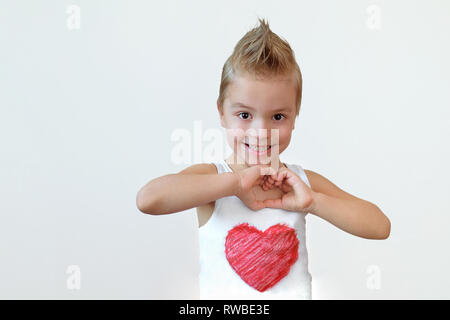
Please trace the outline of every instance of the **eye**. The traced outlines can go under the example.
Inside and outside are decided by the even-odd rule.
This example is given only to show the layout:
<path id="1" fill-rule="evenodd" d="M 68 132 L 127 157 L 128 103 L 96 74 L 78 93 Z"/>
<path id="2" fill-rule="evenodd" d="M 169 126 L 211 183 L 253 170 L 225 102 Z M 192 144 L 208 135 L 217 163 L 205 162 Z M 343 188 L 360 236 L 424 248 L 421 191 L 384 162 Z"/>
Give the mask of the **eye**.
<path id="1" fill-rule="evenodd" d="M 274 117 L 280 116 L 284 118 L 284 115 L 280 114 L 276 114 Z M 278 120 L 282 120 L 280 119 L 275 119 Z"/>
<path id="2" fill-rule="evenodd" d="M 241 112 L 237 115 L 240 117 L 240 115 L 246 115 L 246 117 L 245 118 L 241 118 L 241 119 L 246 120 L 248 119 L 249 113 L 245 112 Z"/>

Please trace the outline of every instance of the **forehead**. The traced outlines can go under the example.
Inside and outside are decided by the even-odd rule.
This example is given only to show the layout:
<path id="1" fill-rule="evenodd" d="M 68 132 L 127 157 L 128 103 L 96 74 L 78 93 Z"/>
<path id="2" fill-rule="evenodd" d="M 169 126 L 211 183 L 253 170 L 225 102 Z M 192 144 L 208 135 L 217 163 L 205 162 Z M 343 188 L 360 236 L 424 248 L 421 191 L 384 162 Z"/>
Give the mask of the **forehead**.
<path id="1" fill-rule="evenodd" d="M 255 79 L 254 77 L 243 75 L 236 75 L 228 87 L 227 102 L 230 106 L 242 105 L 257 109 L 273 110 L 283 108 L 295 111 L 295 107 L 297 88 L 295 78 L 290 76 L 281 76 L 263 79 Z"/>

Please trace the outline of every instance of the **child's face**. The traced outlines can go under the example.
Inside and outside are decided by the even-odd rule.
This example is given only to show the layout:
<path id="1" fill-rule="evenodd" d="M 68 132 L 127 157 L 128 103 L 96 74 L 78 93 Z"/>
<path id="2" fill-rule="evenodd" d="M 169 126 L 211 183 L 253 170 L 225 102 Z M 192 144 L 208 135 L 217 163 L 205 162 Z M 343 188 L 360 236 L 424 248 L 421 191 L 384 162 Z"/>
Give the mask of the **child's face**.
<path id="1" fill-rule="evenodd" d="M 288 146 L 291 138 L 291 133 L 295 126 L 296 110 L 296 84 L 294 76 L 285 76 L 261 80 L 257 80 L 247 75 L 236 75 L 232 82 L 227 89 L 227 95 L 224 101 L 223 110 L 220 114 L 222 126 L 227 130 L 227 138 L 228 142 L 241 164 L 253 165 L 271 163 L 271 155 L 273 160 L 279 161 L 278 155 L 282 153 Z M 271 146 L 269 150 L 257 152 L 252 150 L 251 146 L 262 146 Z M 274 132 L 278 132 L 278 140 Z"/>

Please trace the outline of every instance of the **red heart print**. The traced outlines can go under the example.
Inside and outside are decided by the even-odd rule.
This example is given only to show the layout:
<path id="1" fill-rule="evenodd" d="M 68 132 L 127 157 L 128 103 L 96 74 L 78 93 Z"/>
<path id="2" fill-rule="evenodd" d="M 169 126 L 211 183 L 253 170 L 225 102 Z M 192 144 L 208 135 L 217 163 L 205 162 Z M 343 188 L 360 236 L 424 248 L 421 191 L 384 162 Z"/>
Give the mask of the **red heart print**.
<path id="1" fill-rule="evenodd" d="M 246 283 L 257 290 L 262 292 L 272 287 L 288 274 L 291 267 L 296 261 L 298 257 L 298 251 L 299 241 L 297 237 L 295 229 L 283 224 L 277 224 L 268 228 L 263 232 L 252 226 L 247 223 L 242 223 L 230 229 L 227 235 L 225 243 L 225 249 L 226 257 L 230 265 L 233 269 L 241 278 Z"/>

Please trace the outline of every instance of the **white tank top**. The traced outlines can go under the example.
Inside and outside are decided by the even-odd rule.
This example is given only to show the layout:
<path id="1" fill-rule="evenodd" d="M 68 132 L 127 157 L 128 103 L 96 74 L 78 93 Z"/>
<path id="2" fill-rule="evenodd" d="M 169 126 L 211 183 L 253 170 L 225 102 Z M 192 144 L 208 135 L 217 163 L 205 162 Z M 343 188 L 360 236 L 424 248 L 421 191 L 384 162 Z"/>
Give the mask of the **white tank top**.
<path id="1" fill-rule="evenodd" d="M 307 214 L 272 208 L 266 208 L 256 211 L 251 210 L 237 196 L 230 196 L 216 200 L 212 215 L 205 225 L 199 228 L 200 270 L 199 276 L 200 294 L 200 299 L 311 299 L 311 276 L 308 270 L 308 258 L 305 237 L 305 218 Z M 294 172 L 310 187 L 309 181 L 301 165 L 285 164 L 288 168 Z M 215 163 L 219 174 L 233 171 L 223 159 Z"/>

